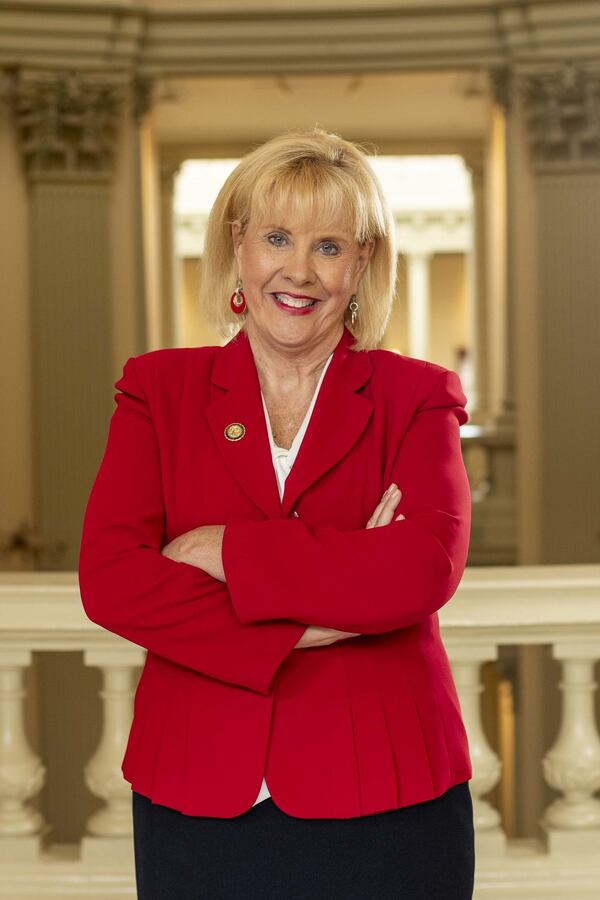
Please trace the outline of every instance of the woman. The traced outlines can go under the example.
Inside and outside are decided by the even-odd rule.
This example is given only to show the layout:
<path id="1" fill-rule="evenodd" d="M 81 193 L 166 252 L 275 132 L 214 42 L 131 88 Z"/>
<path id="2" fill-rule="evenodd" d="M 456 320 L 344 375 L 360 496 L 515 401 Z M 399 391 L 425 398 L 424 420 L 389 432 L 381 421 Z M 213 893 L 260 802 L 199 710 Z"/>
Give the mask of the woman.
<path id="1" fill-rule="evenodd" d="M 149 650 L 133 704 L 134 717 L 122 769 L 131 785 L 138 897 L 171 900 L 198 898 L 392 898 L 466 900 L 472 896 L 474 860 L 469 750 L 451 670 L 439 634 L 437 611 L 455 594 L 467 559 L 471 498 L 461 454 L 459 428 L 468 419 L 457 373 L 434 364 L 377 349 L 389 318 L 395 281 L 395 226 L 363 149 L 319 128 L 280 135 L 247 155 L 227 179 L 211 211 L 203 260 L 203 312 L 228 341 L 223 347 L 163 349 L 128 359 L 120 380 L 107 445 L 85 512 L 79 570 L 82 600 L 89 619 Z"/>

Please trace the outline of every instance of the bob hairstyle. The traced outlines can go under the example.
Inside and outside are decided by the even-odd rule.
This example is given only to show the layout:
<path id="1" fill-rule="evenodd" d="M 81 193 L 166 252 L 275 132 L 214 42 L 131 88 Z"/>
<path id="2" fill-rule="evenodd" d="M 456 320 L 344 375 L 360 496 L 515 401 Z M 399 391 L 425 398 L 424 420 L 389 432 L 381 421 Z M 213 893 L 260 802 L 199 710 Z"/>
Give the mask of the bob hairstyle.
<path id="1" fill-rule="evenodd" d="M 326 228 L 341 219 L 360 245 L 374 238 L 374 248 L 357 290 L 359 306 L 355 327 L 351 325 L 351 312 L 346 308 L 344 322 L 355 338 L 353 350 L 376 349 L 382 338 L 390 316 L 396 284 L 397 262 L 394 221 L 378 180 L 368 161 L 365 148 L 317 126 L 309 130 L 291 130 L 276 136 L 249 152 L 230 174 L 221 189 L 209 213 L 202 265 L 199 305 L 206 320 L 223 339 L 231 339 L 243 328 L 248 312 L 238 315 L 231 310 L 229 300 L 239 278 L 231 231 L 231 224 L 238 219 L 244 232 L 250 220 L 258 225 L 289 208 L 305 223 L 317 222 Z"/>

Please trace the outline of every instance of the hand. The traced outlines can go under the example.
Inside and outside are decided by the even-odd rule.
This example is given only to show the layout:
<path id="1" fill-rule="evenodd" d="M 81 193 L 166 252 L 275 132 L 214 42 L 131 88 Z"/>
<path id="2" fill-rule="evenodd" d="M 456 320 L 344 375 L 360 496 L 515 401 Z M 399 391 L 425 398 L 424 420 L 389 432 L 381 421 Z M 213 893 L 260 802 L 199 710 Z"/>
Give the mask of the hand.
<path id="1" fill-rule="evenodd" d="M 308 626 L 299 640 L 293 649 L 300 649 L 310 647 L 314 647 L 325 646 L 358 635 L 353 633 L 341 631 L 331 628 L 315 626 Z"/>
<path id="2" fill-rule="evenodd" d="M 358 635 L 354 633 L 340 631 L 330 628 L 313 626 L 309 625 L 293 649 L 317 646 L 323 646 Z M 371 528 L 389 524 L 394 517 L 394 513 L 402 495 L 401 491 L 393 482 L 383 495 L 381 500 L 375 509 L 367 524 L 366 528 Z M 406 517 L 400 513 L 394 520 L 400 520 Z"/>
<path id="3" fill-rule="evenodd" d="M 225 525 L 207 525 L 193 529 L 178 536 L 161 549 L 161 554 L 178 562 L 183 562 L 198 567 L 216 579 L 225 582 L 226 580 L 222 562 L 222 547 Z"/>
<path id="4" fill-rule="evenodd" d="M 366 527 L 371 528 L 389 524 L 394 518 L 394 513 L 403 493 L 394 482 L 392 483 L 383 494 L 382 498 L 368 522 Z M 397 516 L 395 516 L 395 520 L 401 520 L 406 517 L 401 513 Z"/>

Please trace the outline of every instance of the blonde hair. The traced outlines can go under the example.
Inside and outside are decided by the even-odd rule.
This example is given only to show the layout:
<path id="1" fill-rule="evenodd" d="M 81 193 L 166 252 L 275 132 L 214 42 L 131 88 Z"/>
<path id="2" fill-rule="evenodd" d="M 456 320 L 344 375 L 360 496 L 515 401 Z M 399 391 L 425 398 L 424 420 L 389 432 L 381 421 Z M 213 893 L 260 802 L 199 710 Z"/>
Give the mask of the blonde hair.
<path id="1" fill-rule="evenodd" d="M 291 130 L 278 135 L 249 152 L 229 175 L 215 200 L 208 219 L 201 273 L 200 307 L 207 322 L 223 339 L 231 339 L 242 328 L 247 314 L 238 315 L 231 310 L 229 299 L 237 284 L 238 275 L 231 231 L 232 222 L 239 219 L 244 230 L 250 219 L 262 222 L 290 204 L 303 221 L 319 221 L 325 228 L 341 217 L 353 233 L 358 244 L 374 239 L 374 248 L 357 290 L 359 308 L 355 326 L 351 325 L 349 309 L 345 314 L 345 323 L 355 338 L 354 350 L 375 349 L 381 341 L 390 316 L 396 284 L 397 260 L 394 221 L 378 180 L 367 159 L 366 148 L 318 127 L 307 130 Z"/>

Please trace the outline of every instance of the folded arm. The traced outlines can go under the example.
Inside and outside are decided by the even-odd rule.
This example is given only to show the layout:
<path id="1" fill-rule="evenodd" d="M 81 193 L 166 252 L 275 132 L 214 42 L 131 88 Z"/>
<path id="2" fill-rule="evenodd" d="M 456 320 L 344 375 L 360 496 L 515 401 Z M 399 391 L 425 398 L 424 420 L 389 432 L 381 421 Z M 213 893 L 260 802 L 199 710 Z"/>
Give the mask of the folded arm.
<path id="1" fill-rule="evenodd" d="M 226 525 L 223 537 L 223 564 L 230 595 L 240 622 L 255 623 L 281 617 L 304 623 L 368 634 L 382 633 L 415 624 L 439 609 L 451 598 L 459 584 L 466 563 L 470 531 L 470 490 L 462 457 L 459 427 L 467 421 L 466 400 L 456 373 L 446 369 L 435 378 L 433 386 L 415 412 L 396 455 L 389 480 L 398 484 L 403 493 L 399 511 L 407 518 L 378 528 L 344 531 L 325 525 L 311 525 L 300 519 L 251 521 L 234 519 Z"/>
<path id="2" fill-rule="evenodd" d="M 279 666 L 294 648 L 306 628 L 294 622 L 240 623 L 233 608 L 227 586 L 196 567 L 162 556 L 165 516 L 158 442 L 146 396 L 136 373 L 135 359 L 130 358 L 115 386 L 122 392 L 115 396 L 117 407 L 112 416 L 107 444 L 85 511 L 79 558 L 79 581 L 82 603 L 88 617 L 100 626 L 166 658 L 215 678 L 268 695 Z"/>

